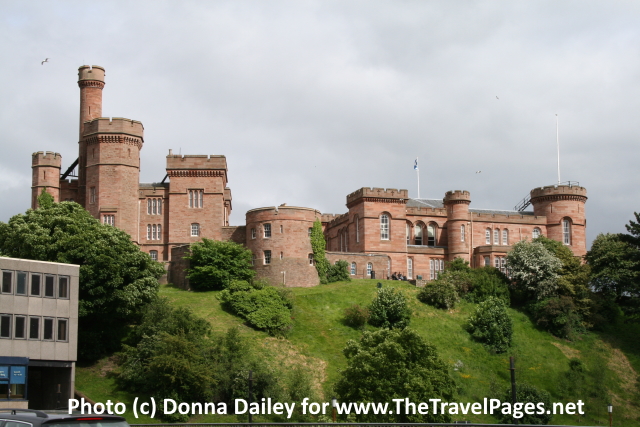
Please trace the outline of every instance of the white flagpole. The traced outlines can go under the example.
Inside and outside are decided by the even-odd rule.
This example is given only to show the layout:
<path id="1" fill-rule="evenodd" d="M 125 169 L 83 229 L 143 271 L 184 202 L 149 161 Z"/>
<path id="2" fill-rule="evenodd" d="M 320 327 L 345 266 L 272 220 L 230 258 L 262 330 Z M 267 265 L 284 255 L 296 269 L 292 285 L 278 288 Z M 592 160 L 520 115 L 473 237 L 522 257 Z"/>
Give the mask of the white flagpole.
<path id="1" fill-rule="evenodd" d="M 560 155 L 559 138 L 558 119 L 558 115 L 556 112 L 556 129 L 557 149 L 557 166 L 558 172 L 557 170 L 558 176 L 558 184 L 559 186 L 561 181 L 560 168 Z"/>

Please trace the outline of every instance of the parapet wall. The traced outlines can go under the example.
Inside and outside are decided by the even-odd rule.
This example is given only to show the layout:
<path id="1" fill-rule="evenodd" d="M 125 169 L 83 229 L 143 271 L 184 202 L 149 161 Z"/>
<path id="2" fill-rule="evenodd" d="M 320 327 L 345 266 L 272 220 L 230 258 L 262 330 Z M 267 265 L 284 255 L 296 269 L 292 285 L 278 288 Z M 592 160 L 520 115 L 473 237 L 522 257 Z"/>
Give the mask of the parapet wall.
<path id="1" fill-rule="evenodd" d="M 106 76 L 105 70 L 103 67 L 95 65 L 92 66 L 88 65 L 84 65 L 78 68 L 78 79 L 80 83 L 80 81 L 91 80 L 103 82 L 105 81 L 105 74 Z"/>
<path id="2" fill-rule="evenodd" d="M 39 151 L 32 154 L 32 166 L 49 166 L 59 168 L 61 167 L 61 157 L 60 153 L 51 152 L 47 151 Z"/>
<path id="3" fill-rule="evenodd" d="M 347 196 L 347 205 L 352 203 L 361 198 L 369 197 L 373 198 L 390 199 L 408 199 L 408 190 L 404 189 L 395 189 L 373 188 L 363 187 L 353 192 Z"/>
<path id="4" fill-rule="evenodd" d="M 167 157 L 167 165 L 166 167 L 168 170 L 173 169 L 216 169 L 227 170 L 226 157 L 222 155 L 173 155 L 170 150 L 170 153 Z"/>
<path id="5" fill-rule="evenodd" d="M 143 126 L 141 122 L 129 119 L 116 117 L 112 118 L 106 117 L 101 117 L 85 122 L 84 125 L 84 131 L 83 135 L 87 136 L 98 133 L 122 133 L 143 138 L 144 130 Z"/>
<path id="6" fill-rule="evenodd" d="M 532 203 L 534 203 L 538 200 L 544 198 L 555 198 L 566 199 L 564 198 L 574 199 L 585 202 L 587 199 L 587 191 L 584 187 L 568 185 L 558 185 L 556 186 L 547 186 L 533 189 L 530 193 Z"/>

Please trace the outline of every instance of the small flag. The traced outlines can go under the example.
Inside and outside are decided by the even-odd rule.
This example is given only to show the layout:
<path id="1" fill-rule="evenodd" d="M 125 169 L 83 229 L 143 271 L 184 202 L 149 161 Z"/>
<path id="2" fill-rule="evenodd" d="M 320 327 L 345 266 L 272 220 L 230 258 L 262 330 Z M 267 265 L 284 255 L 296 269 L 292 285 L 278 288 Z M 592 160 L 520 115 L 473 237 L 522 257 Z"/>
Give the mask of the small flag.
<path id="1" fill-rule="evenodd" d="M 414 170 L 418 171 L 419 170 L 418 165 L 418 159 L 416 158 L 414 165 Z"/>

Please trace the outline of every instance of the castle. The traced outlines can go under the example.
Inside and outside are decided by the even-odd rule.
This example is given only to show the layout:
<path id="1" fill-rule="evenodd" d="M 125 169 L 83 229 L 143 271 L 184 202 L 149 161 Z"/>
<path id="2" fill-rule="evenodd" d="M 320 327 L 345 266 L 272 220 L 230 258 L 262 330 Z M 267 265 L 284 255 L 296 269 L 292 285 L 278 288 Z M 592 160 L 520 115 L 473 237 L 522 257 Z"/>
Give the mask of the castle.
<path id="1" fill-rule="evenodd" d="M 204 238 L 235 241 L 244 245 L 253 252 L 253 263 L 259 277 L 288 286 L 313 286 L 318 284 L 309 236 L 314 220 L 321 219 L 327 243 L 327 257 L 331 262 L 346 260 L 352 277 L 388 277 L 394 272 L 401 272 L 410 279 L 434 279 L 444 267 L 445 262 L 461 257 L 475 267 L 490 265 L 506 271 L 505 255 L 515 242 L 543 235 L 566 244 L 577 257 L 586 254 L 586 189 L 573 183 L 535 188 L 521 206 L 512 210 L 470 209 L 471 197 L 468 191 L 449 191 L 440 199 L 411 199 L 407 190 L 362 188 L 346 196 L 347 212 L 341 215 L 323 214 L 312 208 L 285 206 L 257 208 L 246 212 L 246 226 L 228 226 L 232 205 L 231 191 L 227 186 L 227 164 L 223 155 L 174 155 L 169 149 L 165 177 L 158 183 L 139 183 L 140 155 L 144 142 L 142 123 L 131 119 L 102 117 L 102 92 L 105 85 L 105 69 L 98 66 L 81 66 L 79 70 L 80 104 L 79 156 L 63 173 L 61 155 L 53 152 L 35 152 L 32 158 L 32 208 L 36 208 L 38 196 L 44 188 L 58 201 L 76 201 L 102 222 L 125 230 L 134 242 L 154 259 L 165 262 L 170 274 L 169 280 L 182 286 L 184 279 L 184 255 L 190 244 Z M 524 211 L 530 205 L 534 211 Z"/>

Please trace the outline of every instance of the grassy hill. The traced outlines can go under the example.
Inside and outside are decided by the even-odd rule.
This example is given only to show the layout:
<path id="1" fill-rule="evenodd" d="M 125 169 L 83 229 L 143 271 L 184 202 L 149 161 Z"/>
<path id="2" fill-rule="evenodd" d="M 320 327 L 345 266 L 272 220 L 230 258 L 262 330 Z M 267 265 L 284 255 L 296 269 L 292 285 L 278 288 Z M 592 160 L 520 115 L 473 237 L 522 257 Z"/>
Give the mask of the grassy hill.
<path id="1" fill-rule="evenodd" d="M 450 371 L 458 387 L 458 401 L 475 402 L 487 397 L 502 398 L 509 386 L 509 356 L 515 356 L 517 381 L 530 383 L 549 392 L 553 401 L 585 401 L 586 416 L 555 415 L 552 424 L 596 425 L 609 423 L 605 405 L 610 401 L 614 404 L 614 424 L 640 425 L 639 391 L 636 373 L 640 371 L 640 326 L 626 325 L 603 332 L 585 334 L 573 342 L 559 339 L 537 329 L 526 315 L 517 310 L 509 309 L 514 325 L 513 347 L 507 354 L 494 355 L 480 344 L 471 340 L 463 325 L 475 308 L 475 304 L 462 302 L 452 311 L 435 309 L 416 300 L 417 289 L 403 282 L 381 281 L 383 285 L 401 289 L 408 298 L 412 312 L 411 327 L 437 347 L 442 359 L 450 365 Z M 332 396 L 332 387 L 347 362 L 342 351 L 348 339 L 359 339 L 360 332 L 344 325 L 342 321 L 344 309 L 353 304 L 368 305 L 375 296 L 377 280 L 355 280 L 347 283 L 337 283 L 309 288 L 292 288 L 295 301 L 294 327 L 287 339 L 276 339 L 244 325 L 241 319 L 223 310 L 215 292 L 199 293 L 184 291 L 169 285 L 162 287 L 160 293 L 176 305 L 189 307 L 198 315 L 210 321 L 215 332 L 225 332 L 229 327 L 238 326 L 242 334 L 267 349 L 274 362 L 286 366 L 302 364 L 314 373 L 315 385 L 328 401 Z M 129 404 L 134 397 L 116 389 L 114 381 L 105 374 L 112 367 L 108 358 L 93 366 L 77 368 L 76 388 L 95 401 L 119 400 Z M 583 385 L 566 378 L 570 358 L 579 358 L 587 369 Z M 192 422 L 222 422 L 235 421 L 235 416 L 195 416 Z M 453 419 L 492 423 L 497 420 L 489 415 L 462 415 Z M 153 422 L 147 419 L 130 418 L 130 423 Z"/>

